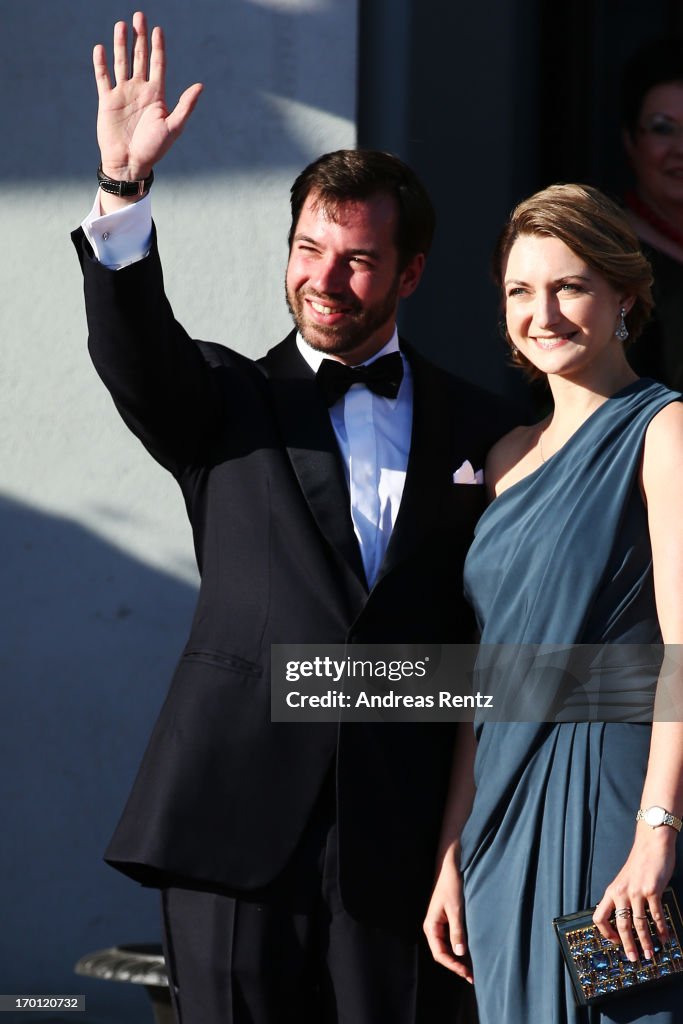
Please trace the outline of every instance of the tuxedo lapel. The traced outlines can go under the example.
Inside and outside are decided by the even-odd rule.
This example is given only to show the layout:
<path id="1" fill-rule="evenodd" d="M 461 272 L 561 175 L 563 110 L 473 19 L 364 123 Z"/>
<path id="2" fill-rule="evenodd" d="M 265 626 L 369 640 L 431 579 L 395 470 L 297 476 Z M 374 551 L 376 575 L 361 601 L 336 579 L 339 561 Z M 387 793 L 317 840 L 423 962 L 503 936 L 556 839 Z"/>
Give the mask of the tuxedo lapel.
<path id="1" fill-rule="evenodd" d="M 367 593 L 367 585 L 359 547 L 354 533 L 349 504 L 349 495 L 340 454 L 328 412 L 315 380 L 315 375 L 299 352 L 293 331 L 281 344 L 272 349 L 259 361 L 269 381 L 274 410 L 291 463 L 309 507 L 323 535 L 348 564 Z"/>
<path id="2" fill-rule="evenodd" d="M 450 425 L 451 413 L 449 396 L 443 375 L 411 348 L 402 343 L 401 347 L 410 362 L 413 378 L 413 424 L 406 478 L 397 519 L 376 582 L 380 580 L 405 558 L 411 549 L 430 529 L 438 517 L 443 499 L 449 484 L 451 430 Z"/>

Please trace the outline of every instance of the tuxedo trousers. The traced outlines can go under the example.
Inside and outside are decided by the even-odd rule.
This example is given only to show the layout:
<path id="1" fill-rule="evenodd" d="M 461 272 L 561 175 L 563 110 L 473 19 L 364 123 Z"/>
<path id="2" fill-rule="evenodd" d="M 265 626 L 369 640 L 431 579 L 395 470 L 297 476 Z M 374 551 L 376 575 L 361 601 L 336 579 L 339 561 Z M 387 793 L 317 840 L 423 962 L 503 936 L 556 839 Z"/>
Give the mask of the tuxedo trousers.
<path id="1" fill-rule="evenodd" d="M 328 785 L 287 869 L 268 887 L 257 892 L 230 895 L 179 886 L 162 889 L 163 939 L 176 1024 L 442 1024 L 471 1021 L 468 987 L 432 960 L 425 941 L 355 919 L 344 910 L 339 890 L 333 785 Z"/>

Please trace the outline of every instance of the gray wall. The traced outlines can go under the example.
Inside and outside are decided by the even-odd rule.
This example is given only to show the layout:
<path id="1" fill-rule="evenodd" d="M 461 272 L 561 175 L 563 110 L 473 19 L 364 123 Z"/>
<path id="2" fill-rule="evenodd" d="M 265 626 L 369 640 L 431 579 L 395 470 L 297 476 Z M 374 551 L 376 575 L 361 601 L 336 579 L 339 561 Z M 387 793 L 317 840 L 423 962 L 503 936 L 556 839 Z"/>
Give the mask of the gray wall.
<path id="1" fill-rule="evenodd" d="M 87 358 L 79 270 L 67 236 L 93 203 L 98 156 L 95 140 L 96 99 L 90 57 L 94 42 L 110 44 L 112 23 L 131 11 L 103 0 L 27 0 L 3 7 L 0 66 L 3 101 L 0 194 L 5 244 L 1 247 L 0 494 L 0 809 L 3 838 L 0 848 L 0 992 L 87 992 L 85 1021 L 149 1020 L 146 996 L 131 986 L 74 977 L 72 965 L 84 953 L 114 944 L 158 940 L 156 894 L 144 891 L 101 864 L 100 856 L 124 800 L 191 616 L 196 582 L 188 527 L 175 486 L 122 427 Z M 205 93 L 182 140 L 160 166 L 152 196 L 169 289 L 178 316 L 193 333 L 259 355 L 290 328 L 282 296 L 290 182 L 301 167 L 320 152 L 355 144 L 356 2 L 349 0 L 149 0 L 145 12 L 165 26 L 169 43 L 169 98 L 197 79 L 205 82 Z"/>
<path id="2" fill-rule="evenodd" d="M 401 322 L 402 331 L 431 358 L 466 378 L 524 403 L 528 397 L 522 376 L 508 367 L 507 351 L 498 333 L 498 296 L 490 275 L 490 260 L 495 240 L 514 204 L 535 188 L 538 78 L 538 0 L 492 0 L 478 4 L 445 3 L 441 0 L 365 0 L 361 3 L 360 68 L 358 130 L 361 144 L 396 151 L 416 169 L 429 189 L 438 214 L 434 246 L 420 288 L 404 307 Z"/>

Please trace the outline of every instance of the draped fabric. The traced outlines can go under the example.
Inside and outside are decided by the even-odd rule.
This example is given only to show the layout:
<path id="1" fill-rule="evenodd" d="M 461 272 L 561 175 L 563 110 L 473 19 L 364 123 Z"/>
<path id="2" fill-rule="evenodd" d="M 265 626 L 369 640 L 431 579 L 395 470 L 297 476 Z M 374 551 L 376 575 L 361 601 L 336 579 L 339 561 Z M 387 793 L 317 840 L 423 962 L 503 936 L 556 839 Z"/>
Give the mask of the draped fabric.
<path id="1" fill-rule="evenodd" d="M 647 763 L 651 730 L 650 725 L 593 721 L 540 722 L 479 723 L 475 766 L 476 798 L 462 838 L 467 927 L 481 1024 L 592 1024 L 609 1021 L 683 1022 L 683 986 L 631 995 L 589 1011 L 577 1010 L 552 928 L 552 918 L 596 904 L 628 856 Z M 465 567 L 466 590 L 477 614 L 483 644 L 657 644 L 662 642 L 656 612 L 646 508 L 640 490 L 639 475 L 645 432 L 653 415 L 681 396 L 652 381 L 638 380 L 615 394 L 594 412 L 555 455 L 496 499 L 482 516 Z M 683 897 L 683 845 L 680 841 L 674 886 Z"/>

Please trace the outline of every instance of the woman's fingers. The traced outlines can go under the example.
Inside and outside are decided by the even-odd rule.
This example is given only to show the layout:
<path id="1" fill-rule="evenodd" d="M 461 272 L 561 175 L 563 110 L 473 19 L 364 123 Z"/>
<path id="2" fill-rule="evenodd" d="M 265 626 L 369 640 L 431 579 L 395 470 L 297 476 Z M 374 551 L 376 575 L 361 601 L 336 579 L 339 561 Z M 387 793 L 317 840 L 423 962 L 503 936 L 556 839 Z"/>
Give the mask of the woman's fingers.
<path id="1" fill-rule="evenodd" d="M 614 901 L 610 898 L 606 894 L 597 906 L 593 916 L 593 921 L 604 938 L 616 943 L 620 941 L 620 936 L 610 920 L 614 907 Z"/>
<path id="2" fill-rule="evenodd" d="M 457 876 L 449 888 L 448 894 L 444 899 L 443 890 L 436 889 L 429 907 L 424 924 L 424 930 L 432 956 L 440 964 L 469 982 L 473 983 L 472 967 L 467 948 L 467 939 L 464 924 L 464 911 Z"/>
<path id="3" fill-rule="evenodd" d="M 449 928 L 448 921 L 425 923 L 425 932 L 430 950 L 435 961 L 454 973 L 473 984 L 473 976 L 469 959 L 463 959 L 467 956 L 465 943 L 458 943 L 458 948 L 463 951 L 459 953 L 453 943 L 453 933 Z"/>
<path id="4" fill-rule="evenodd" d="M 650 913 L 660 938 L 664 942 L 668 942 L 671 938 L 665 915 L 661 898 L 659 894 L 655 894 L 648 897 L 648 901 Z"/>
<path id="5" fill-rule="evenodd" d="M 635 937 L 633 927 L 633 910 L 631 906 L 626 903 L 615 908 L 615 917 L 616 929 L 618 933 L 620 942 L 629 960 L 635 963 L 639 958 L 639 951 L 635 941 Z"/>
<path id="6" fill-rule="evenodd" d="M 646 910 L 647 904 L 643 898 L 634 898 L 631 905 L 632 932 L 634 930 L 638 937 L 643 954 L 646 959 L 652 959 L 653 953 L 653 942 L 648 918 L 646 914 Z"/>
<path id="7" fill-rule="evenodd" d="M 596 909 L 593 919 L 603 937 L 617 943 L 621 944 L 630 961 L 635 962 L 642 956 L 648 960 L 653 958 L 653 942 L 652 921 L 661 942 L 669 942 L 670 936 L 660 897 L 657 893 L 646 898 L 641 895 L 617 897 L 616 902 L 606 895 Z M 610 920 L 613 916 L 614 924 Z"/>

